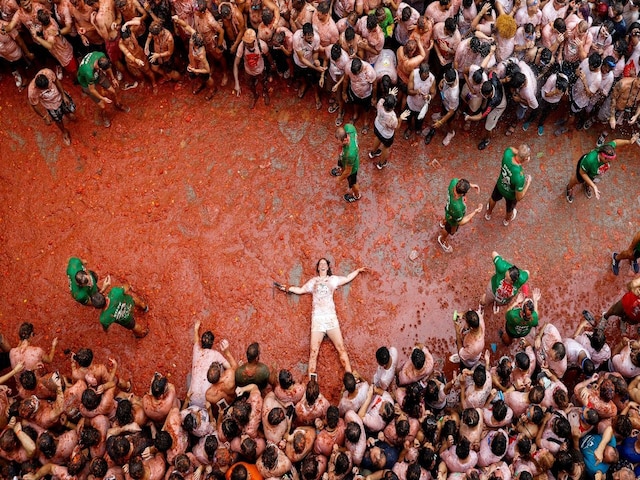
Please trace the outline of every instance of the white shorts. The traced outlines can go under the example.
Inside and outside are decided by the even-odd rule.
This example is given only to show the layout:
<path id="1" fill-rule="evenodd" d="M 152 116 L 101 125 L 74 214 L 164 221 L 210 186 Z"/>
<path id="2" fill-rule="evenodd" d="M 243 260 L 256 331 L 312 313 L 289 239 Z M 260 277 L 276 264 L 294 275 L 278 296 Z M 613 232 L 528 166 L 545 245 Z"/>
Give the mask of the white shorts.
<path id="1" fill-rule="evenodd" d="M 325 333 L 330 330 L 334 329 L 339 328 L 339 322 L 335 314 L 330 314 L 328 315 L 317 315 L 312 317 L 311 332 L 320 332 Z"/>

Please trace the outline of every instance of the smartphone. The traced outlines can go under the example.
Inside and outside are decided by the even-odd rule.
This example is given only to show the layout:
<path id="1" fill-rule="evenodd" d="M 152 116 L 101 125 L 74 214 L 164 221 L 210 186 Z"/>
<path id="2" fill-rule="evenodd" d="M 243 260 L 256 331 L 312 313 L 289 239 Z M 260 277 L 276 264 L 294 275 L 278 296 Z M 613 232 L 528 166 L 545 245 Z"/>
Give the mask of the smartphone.
<path id="1" fill-rule="evenodd" d="M 317 384 L 317 377 L 318 379 L 317 373 L 311 373 L 310 376 L 310 380 L 314 380 Z"/>
<path id="2" fill-rule="evenodd" d="M 222 399 L 217 402 L 217 406 L 223 411 L 227 409 L 229 405 L 228 404 L 225 399 Z"/>

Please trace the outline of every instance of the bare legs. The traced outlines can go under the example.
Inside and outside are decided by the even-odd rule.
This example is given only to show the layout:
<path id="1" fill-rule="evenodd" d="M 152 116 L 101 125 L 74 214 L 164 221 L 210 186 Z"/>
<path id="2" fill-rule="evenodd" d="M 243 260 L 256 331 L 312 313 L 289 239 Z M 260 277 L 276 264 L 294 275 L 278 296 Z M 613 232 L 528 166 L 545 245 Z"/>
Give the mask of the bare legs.
<path id="1" fill-rule="evenodd" d="M 338 352 L 341 364 L 346 372 L 351 372 L 351 367 L 348 355 L 344 343 L 340 328 L 338 327 L 326 332 L 326 334 L 332 342 Z M 310 355 L 308 367 L 308 373 L 316 373 L 317 359 L 321 343 L 325 336 L 325 332 L 316 332 L 312 331 L 311 333 L 310 348 Z"/>

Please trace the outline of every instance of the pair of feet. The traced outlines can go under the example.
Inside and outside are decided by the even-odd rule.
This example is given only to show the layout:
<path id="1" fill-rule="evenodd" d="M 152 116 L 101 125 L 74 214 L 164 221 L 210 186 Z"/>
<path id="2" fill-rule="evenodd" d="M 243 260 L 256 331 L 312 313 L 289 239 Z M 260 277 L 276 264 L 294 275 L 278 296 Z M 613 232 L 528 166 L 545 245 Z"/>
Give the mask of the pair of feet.
<path id="1" fill-rule="evenodd" d="M 573 189 L 568 186 L 566 188 L 566 198 L 568 203 L 573 203 L 574 199 L 573 193 Z M 593 195 L 593 191 L 591 187 L 585 183 L 583 185 L 584 189 L 584 193 L 587 198 L 591 199 Z"/>
<path id="2" fill-rule="evenodd" d="M 516 219 L 517 214 L 517 210 L 515 207 L 512 212 L 510 217 L 508 218 L 503 219 L 503 224 L 506 228 L 510 223 Z M 492 217 L 492 213 L 489 210 L 489 204 L 487 204 L 486 207 L 487 210 L 485 214 L 485 220 L 489 221 Z"/>
<path id="3" fill-rule="evenodd" d="M 374 151 L 370 151 L 368 154 L 369 158 L 372 159 L 376 158 L 382 155 L 382 149 L 378 149 Z M 388 165 L 388 161 L 386 160 L 383 162 L 376 162 L 376 168 L 380 170 L 384 168 Z"/>
<path id="4" fill-rule="evenodd" d="M 615 276 L 619 275 L 620 264 L 618 263 L 620 262 L 617 258 L 618 253 L 613 251 L 612 256 L 612 270 Z M 634 273 L 640 273 L 640 266 L 638 262 L 638 259 L 632 259 L 631 263 Z"/>

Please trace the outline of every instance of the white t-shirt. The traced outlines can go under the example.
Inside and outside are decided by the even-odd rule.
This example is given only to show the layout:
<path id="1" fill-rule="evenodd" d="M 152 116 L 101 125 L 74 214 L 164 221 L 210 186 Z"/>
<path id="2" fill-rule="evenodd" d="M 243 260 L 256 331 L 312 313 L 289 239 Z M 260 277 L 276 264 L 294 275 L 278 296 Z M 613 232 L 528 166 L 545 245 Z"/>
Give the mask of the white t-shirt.
<path id="1" fill-rule="evenodd" d="M 302 63 L 297 52 L 301 51 L 304 58 L 313 63 L 313 55 L 320 47 L 320 38 L 317 32 L 314 31 L 313 41 L 309 44 L 304 38 L 302 29 L 295 31 L 293 38 L 293 47 L 294 51 L 292 56 L 295 64 L 302 68 L 309 68 L 308 66 Z"/>
<path id="2" fill-rule="evenodd" d="M 394 136 L 398 123 L 398 119 L 394 110 L 386 111 L 383 105 L 384 103 L 384 98 L 380 98 L 377 103 L 377 113 L 374 124 L 381 136 L 386 139 L 390 139 Z"/>
<path id="3" fill-rule="evenodd" d="M 418 68 L 415 68 L 412 73 L 414 88 L 419 93 L 415 95 L 407 95 L 407 107 L 414 112 L 418 112 L 423 108 L 425 101 L 423 95 L 427 95 L 430 91 L 435 81 L 434 75 L 430 72 L 425 80 L 421 79 Z"/>
<path id="4" fill-rule="evenodd" d="M 589 97 L 586 92 L 585 84 L 589 86 L 589 90 L 593 95 L 600 89 L 602 78 L 600 70 L 593 72 L 590 70 L 588 62 L 588 57 L 581 62 L 579 68 L 585 73 L 585 79 L 584 83 L 579 77 L 576 81 L 573 87 L 572 94 L 573 101 L 579 108 L 585 108 L 589 102 Z"/>

